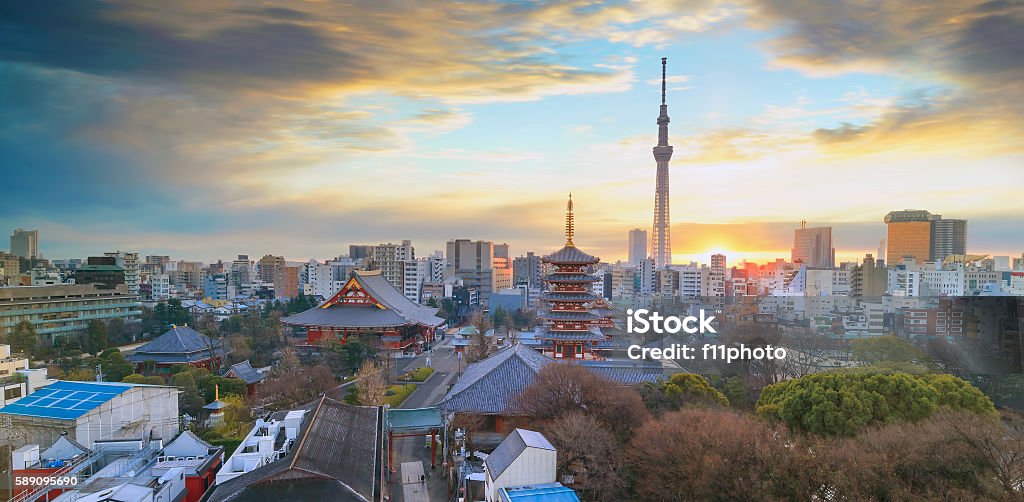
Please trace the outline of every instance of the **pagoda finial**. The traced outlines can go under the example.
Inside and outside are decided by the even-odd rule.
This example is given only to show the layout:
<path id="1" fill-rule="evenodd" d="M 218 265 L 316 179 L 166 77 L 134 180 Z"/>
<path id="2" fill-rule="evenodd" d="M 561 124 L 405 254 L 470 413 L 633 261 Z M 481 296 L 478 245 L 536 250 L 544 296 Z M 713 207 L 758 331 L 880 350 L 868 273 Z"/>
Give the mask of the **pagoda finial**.
<path id="1" fill-rule="evenodd" d="M 218 401 L 219 399 L 219 384 L 215 384 L 215 401 Z"/>
<path id="2" fill-rule="evenodd" d="M 573 205 L 571 195 L 570 191 L 569 196 L 567 204 L 566 227 L 566 246 L 574 246 L 573 240 L 574 232 L 574 224 Z"/>

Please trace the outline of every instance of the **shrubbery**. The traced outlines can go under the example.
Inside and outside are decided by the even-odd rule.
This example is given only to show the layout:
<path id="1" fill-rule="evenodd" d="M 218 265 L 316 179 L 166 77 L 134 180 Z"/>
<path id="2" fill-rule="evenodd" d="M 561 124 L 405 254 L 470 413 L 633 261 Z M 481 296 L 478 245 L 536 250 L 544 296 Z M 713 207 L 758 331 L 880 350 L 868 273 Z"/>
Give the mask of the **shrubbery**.
<path id="1" fill-rule="evenodd" d="M 891 373 L 857 371 L 814 374 L 768 386 L 763 391 L 755 409 L 760 416 L 781 422 L 796 431 L 835 435 L 853 435 L 866 426 L 886 424 L 901 421 L 916 422 L 932 415 L 941 408 L 957 411 L 966 411 L 984 415 L 992 415 L 996 412 L 991 401 L 975 387 L 951 375 Z"/>

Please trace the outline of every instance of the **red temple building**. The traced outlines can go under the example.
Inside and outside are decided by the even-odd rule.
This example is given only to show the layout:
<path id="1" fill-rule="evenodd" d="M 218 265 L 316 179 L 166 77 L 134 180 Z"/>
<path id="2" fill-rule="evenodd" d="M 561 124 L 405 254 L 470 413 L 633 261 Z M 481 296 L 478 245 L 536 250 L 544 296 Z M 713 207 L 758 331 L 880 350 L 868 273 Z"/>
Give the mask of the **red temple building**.
<path id="1" fill-rule="evenodd" d="M 537 331 L 537 338 L 543 341 L 542 350 L 544 354 L 557 359 L 590 360 L 603 358 L 595 352 L 600 342 L 610 339 L 601 329 L 613 327 L 611 319 L 604 311 L 609 308 L 606 302 L 592 292 L 592 283 L 602 280 L 590 273 L 591 267 L 599 262 L 599 258 L 588 254 L 576 247 L 573 241 L 574 229 L 573 205 L 571 195 L 567 204 L 566 229 L 566 243 L 561 249 L 543 257 L 541 262 L 552 267 L 552 273 L 543 277 L 546 287 L 540 298 L 544 306 L 537 314 L 546 324 Z M 601 314 L 594 311 L 600 308 Z"/>
<path id="2" fill-rule="evenodd" d="M 337 293 L 319 306 L 283 319 L 283 323 L 288 326 L 305 328 L 308 346 L 319 345 L 325 341 L 334 340 L 345 343 L 350 335 L 375 334 L 380 336 L 386 347 L 390 349 L 407 349 L 418 342 L 431 341 L 436 327 L 444 323 L 444 319 L 435 316 L 437 309 L 420 305 L 408 299 L 377 271 L 365 271 L 357 270 Z"/>

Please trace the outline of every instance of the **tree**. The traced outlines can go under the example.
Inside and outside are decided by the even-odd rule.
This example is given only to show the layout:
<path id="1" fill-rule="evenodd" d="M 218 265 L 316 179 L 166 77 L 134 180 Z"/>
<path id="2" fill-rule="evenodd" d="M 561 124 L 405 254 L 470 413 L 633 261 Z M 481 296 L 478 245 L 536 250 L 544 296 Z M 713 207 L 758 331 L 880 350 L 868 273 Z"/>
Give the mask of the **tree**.
<path id="1" fill-rule="evenodd" d="M 508 313 L 502 307 L 497 307 L 493 312 L 491 318 L 494 327 L 497 329 L 505 328 L 510 319 Z"/>
<path id="2" fill-rule="evenodd" d="M 435 297 L 430 297 L 428 300 L 426 305 L 433 308 L 437 308 L 440 306 L 439 305 Z"/>
<path id="3" fill-rule="evenodd" d="M 631 388 L 617 385 L 581 366 L 573 364 L 549 364 L 539 371 L 530 385 L 512 403 L 513 407 L 522 414 L 537 420 L 553 420 L 574 413 L 583 413 L 594 417 L 603 424 L 618 438 L 625 438 L 631 435 L 633 428 L 647 419 L 648 415 L 639 394 Z"/>
<path id="4" fill-rule="evenodd" d="M 771 500 L 793 498 L 807 498 L 803 495 L 786 497 L 787 484 L 797 481 L 785 475 L 791 471 L 786 464 L 800 455 L 800 447 L 788 452 L 787 445 L 791 441 L 786 431 L 777 429 L 749 415 L 709 409 L 685 409 L 667 413 L 658 419 L 649 421 L 639 428 L 625 452 L 635 475 L 632 500 Z M 806 488 L 798 487 L 798 492 Z"/>
<path id="5" fill-rule="evenodd" d="M 105 349 L 96 359 L 96 363 L 100 365 L 106 380 L 109 381 L 120 381 L 126 376 L 134 372 L 134 365 L 127 361 L 122 353 L 117 348 Z"/>
<path id="6" fill-rule="evenodd" d="M 594 416 L 576 412 L 556 419 L 547 431 L 549 439 L 558 451 L 557 473 L 574 475 L 574 488 L 587 494 L 585 500 L 621 500 L 625 465 L 622 456 L 623 449 L 619 447 L 613 433 Z"/>
<path id="7" fill-rule="evenodd" d="M 291 372 L 263 382 L 259 385 L 257 393 L 257 401 L 267 409 L 275 411 L 293 408 L 300 405 L 313 400 L 336 385 L 336 381 L 330 368 L 322 364 L 315 366 L 302 366 Z"/>
<path id="8" fill-rule="evenodd" d="M 123 345 L 132 342 L 132 331 L 126 324 L 123 318 L 115 317 L 116 318 L 109 319 L 106 324 L 106 329 L 108 344 Z"/>
<path id="9" fill-rule="evenodd" d="M 645 383 L 640 388 L 640 393 L 647 408 L 656 413 L 673 410 L 677 410 L 685 406 L 729 406 L 729 401 L 723 393 L 712 387 L 703 376 L 691 373 L 676 373 L 667 381 L 659 383 Z"/>
<path id="10" fill-rule="evenodd" d="M 379 406 L 384 404 L 385 398 L 385 394 L 388 385 L 386 376 L 382 367 L 372 361 L 366 360 L 354 376 L 357 379 L 356 390 L 360 404 L 370 406 Z"/>
<path id="11" fill-rule="evenodd" d="M 95 373 L 92 369 L 84 368 L 78 368 L 69 372 L 65 375 L 64 380 L 77 381 L 95 381 L 96 377 Z"/>
<path id="12" fill-rule="evenodd" d="M 9 335 L 7 343 L 11 346 L 12 352 L 24 354 L 27 358 L 31 359 L 38 344 L 38 338 L 34 326 L 28 321 L 21 321 L 15 327 L 11 334 Z"/>
<path id="13" fill-rule="evenodd" d="M 85 346 L 90 354 L 96 355 L 107 347 L 108 337 L 105 324 L 98 320 L 93 320 L 89 322 L 86 335 Z"/>
<path id="14" fill-rule="evenodd" d="M 927 356 L 910 343 L 895 336 L 888 335 L 878 337 L 858 339 L 851 342 L 853 358 L 866 365 L 870 365 L 885 362 L 907 363 L 924 362 L 929 362 Z"/>
<path id="15" fill-rule="evenodd" d="M 245 382 L 239 379 L 222 377 L 214 374 L 208 374 L 197 380 L 197 386 L 202 394 L 205 401 L 212 402 L 215 398 L 218 387 L 220 395 L 232 394 L 241 395 L 246 395 L 247 389 Z"/>
<path id="16" fill-rule="evenodd" d="M 805 432 L 851 436 L 866 426 L 905 421 L 915 422 L 928 417 L 941 408 L 957 411 L 967 411 L 983 415 L 995 415 L 995 409 L 991 401 L 979 390 L 968 383 L 950 375 L 912 375 L 901 373 L 881 373 L 866 371 L 815 374 L 769 386 L 763 390 L 756 407 L 757 413 L 763 417 L 780 421 L 792 429 Z"/>

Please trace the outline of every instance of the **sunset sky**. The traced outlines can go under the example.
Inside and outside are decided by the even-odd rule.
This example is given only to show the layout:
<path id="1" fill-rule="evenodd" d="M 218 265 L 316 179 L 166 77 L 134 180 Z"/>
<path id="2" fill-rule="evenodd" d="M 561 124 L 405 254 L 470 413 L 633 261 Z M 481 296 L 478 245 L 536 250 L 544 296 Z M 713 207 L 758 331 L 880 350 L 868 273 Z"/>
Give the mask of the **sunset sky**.
<path id="1" fill-rule="evenodd" d="M 609 261 L 625 257 L 628 229 L 652 225 L 660 59 L 668 56 L 673 240 L 677 263 L 725 250 L 731 260 L 788 257 L 794 229 L 803 218 L 811 225 L 832 225 L 840 260 L 873 252 L 886 232 L 881 218 L 892 209 L 918 208 L 969 221 L 969 252 L 1021 255 L 1024 242 L 1024 3 L 1004 1 L 824 1 L 466 2 L 369 1 L 280 3 L 209 0 L 158 2 L 1 2 L 0 14 L 0 235 L 19 227 L 40 229 L 43 254 L 49 258 L 80 257 L 116 249 L 202 260 L 271 253 L 294 259 L 327 258 L 347 252 L 347 244 L 411 240 L 424 256 L 451 238 L 477 238 L 511 243 L 513 253 L 550 252 L 561 245 L 565 199 L 571 190 L 577 212 L 577 245 Z"/>

